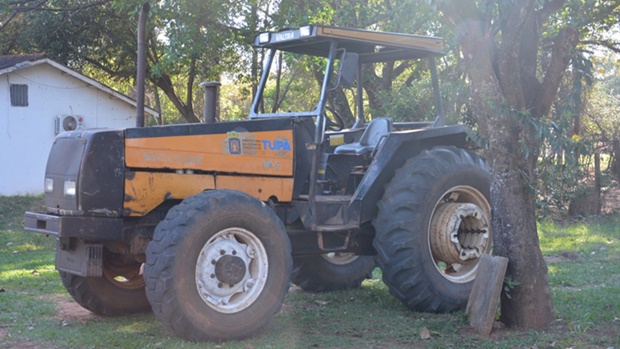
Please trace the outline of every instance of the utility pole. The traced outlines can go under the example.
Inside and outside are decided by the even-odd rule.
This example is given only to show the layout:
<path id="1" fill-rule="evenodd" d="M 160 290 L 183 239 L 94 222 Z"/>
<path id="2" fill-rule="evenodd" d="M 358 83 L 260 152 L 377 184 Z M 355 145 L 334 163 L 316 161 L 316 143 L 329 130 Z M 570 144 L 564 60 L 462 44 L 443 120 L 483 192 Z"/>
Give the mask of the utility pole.
<path id="1" fill-rule="evenodd" d="M 136 127 L 144 127 L 145 120 L 144 113 L 145 86 L 146 68 L 146 22 L 150 6 L 149 2 L 145 2 L 142 7 L 139 17 L 137 40 L 137 72 L 136 76 L 137 88 L 137 95 L 136 99 L 137 103 L 136 122 Z"/>

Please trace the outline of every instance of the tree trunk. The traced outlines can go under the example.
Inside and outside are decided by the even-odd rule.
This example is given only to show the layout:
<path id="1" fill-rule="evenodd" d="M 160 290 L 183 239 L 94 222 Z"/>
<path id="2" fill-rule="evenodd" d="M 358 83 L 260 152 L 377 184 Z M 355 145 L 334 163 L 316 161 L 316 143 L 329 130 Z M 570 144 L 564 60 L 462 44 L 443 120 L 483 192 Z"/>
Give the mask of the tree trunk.
<path id="1" fill-rule="evenodd" d="M 340 115 L 345 123 L 345 127 L 351 127 L 355 121 L 355 117 L 353 114 L 347 98 L 342 88 L 338 87 L 337 89 L 333 91 L 328 97 L 328 99 L 332 105 Z"/>
<path id="2" fill-rule="evenodd" d="M 382 79 L 378 76 L 374 70 L 374 65 L 369 63 L 363 65 L 364 75 L 364 82 L 363 86 L 368 98 L 368 102 L 371 112 L 372 113 L 377 114 L 373 116 L 384 116 L 383 105 L 383 101 L 380 95 L 380 92 L 382 84 Z"/>
<path id="3" fill-rule="evenodd" d="M 536 180 L 533 176 L 535 162 L 526 158 L 521 150 L 520 140 L 532 138 L 527 128 L 520 124 L 517 117 L 510 112 L 497 110 L 492 104 L 474 104 L 476 114 L 485 118 L 488 131 L 489 149 L 486 154 L 491 166 L 491 205 L 493 209 L 492 223 L 494 254 L 509 258 L 507 277 L 519 284 L 508 292 L 502 294 L 501 302 L 501 320 L 509 326 L 540 329 L 549 325 L 554 319 L 553 305 L 547 277 L 547 267 L 539 247 L 537 232 L 535 209 L 535 198 L 528 184 Z M 483 101 L 493 95 L 497 101 L 501 101 L 500 88 L 477 74 L 471 78 L 474 98 Z M 474 81 L 483 81 L 479 85 Z"/>
<path id="4" fill-rule="evenodd" d="M 251 50 L 251 63 L 250 72 L 251 84 L 252 100 L 256 95 L 260 77 L 259 72 L 259 59 L 258 55 L 259 51 L 256 47 Z M 260 32 L 262 28 L 259 27 L 258 6 L 252 2 L 251 6 L 251 10 L 248 17 L 248 27 L 256 32 Z"/>
<path id="5" fill-rule="evenodd" d="M 618 139 L 614 139 L 612 144 L 613 144 L 612 148 L 613 152 L 613 161 L 612 172 L 616 177 L 619 182 L 620 182 L 620 140 Z"/>
<path id="6" fill-rule="evenodd" d="M 508 16 L 501 19 L 501 29 L 511 28 L 501 32 L 502 41 L 497 45 L 493 19 L 481 17 L 486 12 L 477 8 L 473 1 L 454 0 L 442 2 L 441 8 L 446 18 L 456 26 L 466 69 L 469 75 L 473 111 L 482 136 L 488 140 L 487 158 L 491 169 L 491 203 L 493 210 L 492 222 L 494 253 L 509 258 L 507 277 L 519 284 L 502 296 L 502 321 L 511 326 L 540 329 L 549 325 L 554 319 L 553 304 L 547 278 L 547 268 L 539 247 L 535 213 L 535 198 L 528 184 L 536 180 L 534 170 L 537 147 L 531 128 L 523 124 L 523 118 L 532 103 L 527 101 L 526 90 L 521 88 L 524 77 L 531 69 L 519 69 L 519 52 L 529 52 L 520 45 L 524 31 L 519 30 L 529 21 L 526 14 L 533 9 L 533 0 L 515 3 L 514 8 L 502 8 Z M 523 150 L 522 141 L 533 151 L 529 158 Z"/>
<path id="7" fill-rule="evenodd" d="M 494 254 L 510 258 L 506 276 L 517 283 L 515 287 L 502 294 L 501 303 L 501 319 L 507 326 L 541 329 L 547 327 L 554 319 L 553 303 L 549 288 L 547 274 L 547 267 L 539 247 L 534 209 L 533 205 L 534 199 L 528 189 L 523 186 L 524 179 L 518 169 L 510 163 L 516 159 L 511 159 L 511 154 L 496 150 L 496 156 L 494 156 L 495 168 L 492 175 L 491 202 L 493 209 Z M 505 171 L 498 171 L 498 167 L 503 167 Z"/>
<path id="8" fill-rule="evenodd" d="M 152 79 L 153 84 L 160 88 L 168 97 L 176 108 L 181 114 L 186 121 L 190 123 L 197 123 L 201 121 L 198 118 L 194 113 L 192 105 L 188 105 L 184 103 L 176 93 L 174 87 L 170 78 L 168 75 L 162 75 L 161 77 L 153 78 Z"/>
<path id="9" fill-rule="evenodd" d="M 159 92 L 157 86 L 153 86 L 153 93 L 155 104 L 155 109 L 158 113 L 155 119 L 157 125 L 163 125 L 163 118 L 161 105 L 161 101 L 159 96 Z"/>

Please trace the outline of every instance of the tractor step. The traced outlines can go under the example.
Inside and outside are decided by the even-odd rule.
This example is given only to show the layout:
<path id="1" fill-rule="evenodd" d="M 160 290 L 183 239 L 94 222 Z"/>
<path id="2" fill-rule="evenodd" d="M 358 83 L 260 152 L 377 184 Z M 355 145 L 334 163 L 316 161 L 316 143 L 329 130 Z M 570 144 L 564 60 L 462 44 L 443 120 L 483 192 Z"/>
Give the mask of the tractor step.
<path id="1" fill-rule="evenodd" d="M 320 231 L 339 231 L 357 228 L 357 225 L 348 223 L 347 210 L 350 203 L 352 196 L 348 195 L 318 195 L 315 199 L 316 206 L 317 230 Z M 308 200 L 308 195 L 304 195 L 299 198 Z"/>

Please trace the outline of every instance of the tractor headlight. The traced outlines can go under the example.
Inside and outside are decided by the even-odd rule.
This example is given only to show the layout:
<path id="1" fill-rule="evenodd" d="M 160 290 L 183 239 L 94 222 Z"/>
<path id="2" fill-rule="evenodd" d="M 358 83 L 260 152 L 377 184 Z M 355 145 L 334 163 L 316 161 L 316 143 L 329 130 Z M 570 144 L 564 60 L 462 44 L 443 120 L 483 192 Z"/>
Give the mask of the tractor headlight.
<path id="1" fill-rule="evenodd" d="M 264 33 L 260 33 L 259 36 L 259 43 L 262 44 L 269 42 L 270 38 L 270 33 L 266 32 Z"/>
<path id="2" fill-rule="evenodd" d="M 53 192 L 54 187 L 54 183 L 53 179 L 49 178 L 45 178 L 44 185 L 44 190 L 46 193 L 50 193 Z"/>
<path id="3" fill-rule="evenodd" d="M 311 34 L 311 27 L 309 26 L 306 26 L 299 28 L 300 37 L 304 37 L 312 35 Z"/>
<path id="4" fill-rule="evenodd" d="M 76 185 L 75 181 L 72 181 L 68 180 L 64 182 L 64 195 L 69 196 L 75 196 L 76 194 Z"/>

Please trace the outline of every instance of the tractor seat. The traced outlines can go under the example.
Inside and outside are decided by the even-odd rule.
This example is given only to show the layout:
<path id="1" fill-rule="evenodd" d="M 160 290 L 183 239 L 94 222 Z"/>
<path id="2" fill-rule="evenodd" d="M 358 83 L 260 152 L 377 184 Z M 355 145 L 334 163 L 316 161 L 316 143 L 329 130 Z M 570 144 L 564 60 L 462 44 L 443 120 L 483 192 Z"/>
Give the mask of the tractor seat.
<path id="1" fill-rule="evenodd" d="M 368 125 L 361 136 L 359 141 L 347 144 L 343 144 L 335 148 L 334 152 L 335 154 L 364 155 L 370 155 L 383 137 L 388 135 L 392 130 L 392 121 L 388 118 L 374 118 Z"/>

